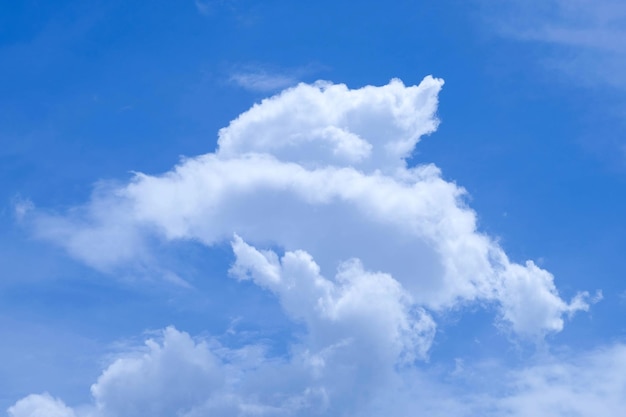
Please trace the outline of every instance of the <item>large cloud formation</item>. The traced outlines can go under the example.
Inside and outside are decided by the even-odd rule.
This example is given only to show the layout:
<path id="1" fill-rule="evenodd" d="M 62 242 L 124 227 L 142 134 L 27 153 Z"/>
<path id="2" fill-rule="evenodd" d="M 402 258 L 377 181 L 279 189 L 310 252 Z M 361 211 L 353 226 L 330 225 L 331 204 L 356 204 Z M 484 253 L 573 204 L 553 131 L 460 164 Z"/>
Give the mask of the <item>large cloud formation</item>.
<path id="1" fill-rule="evenodd" d="M 428 404 L 444 391 L 419 382 L 424 377 L 414 365 L 427 358 L 437 329 L 433 314 L 478 303 L 497 307 L 498 321 L 520 338 L 538 340 L 563 328 L 565 317 L 588 308 L 586 292 L 567 302 L 560 297 L 551 274 L 529 261 L 522 265 L 511 261 L 493 238 L 477 231 L 476 214 L 466 205 L 464 189 L 442 178 L 440 171 L 433 163 L 409 167 L 406 162 L 419 140 L 437 129 L 436 109 L 443 81 L 428 76 L 417 86 L 407 86 L 395 79 L 385 86 L 356 89 L 324 82 L 293 87 L 252 107 L 220 131 L 216 152 L 184 160 L 171 171 L 159 176 L 137 174 L 127 185 L 99 188 L 88 203 L 61 216 L 35 212 L 30 219 L 38 235 L 65 247 L 72 256 L 104 272 L 135 265 L 158 269 L 151 245 L 155 238 L 172 244 L 189 239 L 209 245 L 230 241 L 235 257 L 229 276 L 250 281 L 274 294 L 287 316 L 307 330 L 290 348 L 287 357 L 270 357 L 259 344 L 233 350 L 214 341 L 197 341 L 172 327 L 165 330 L 160 341 L 150 340 L 144 350 L 118 358 L 92 387 L 93 405 L 71 410 L 50 395 L 28 396 L 9 410 L 10 417 L 38 416 L 34 410 L 50 409 L 62 416 L 136 416 L 379 415 L 390 400 L 406 412 L 430 409 Z M 389 387 L 397 387 L 404 400 L 392 400 Z M 448 410 L 464 407 L 448 399 Z"/>
<path id="2" fill-rule="evenodd" d="M 323 415 L 376 417 L 381 416 L 427 415 L 434 417 L 469 417 L 479 415 L 487 417 L 582 416 L 619 415 L 626 405 L 623 393 L 626 388 L 626 347 L 618 345 L 567 358 L 550 358 L 518 370 L 510 371 L 476 367 L 455 378 L 462 378 L 481 371 L 490 381 L 490 386 L 482 391 L 471 387 L 475 382 L 471 378 L 456 385 L 437 382 L 445 379 L 450 380 L 450 375 L 440 375 L 413 368 L 392 371 L 381 369 L 388 364 L 376 365 L 376 356 L 369 356 L 374 362 L 368 364 L 336 352 L 346 346 L 333 346 L 317 354 L 304 350 L 296 350 L 290 359 L 267 359 L 257 346 L 235 350 L 227 349 L 214 341 L 196 340 L 174 328 L 166 328 L 158 338 L 149 339 L 143 349 L 121 355 L 103 373 L 91 389 L 94 400 L 92 404 L 71 408 L 49 394 L 34 394 L 20 400 L 8 410 L 8 417 L 154 417 L 310 416 Z M 349 353 L 358 353 L 358 348 Z"/>

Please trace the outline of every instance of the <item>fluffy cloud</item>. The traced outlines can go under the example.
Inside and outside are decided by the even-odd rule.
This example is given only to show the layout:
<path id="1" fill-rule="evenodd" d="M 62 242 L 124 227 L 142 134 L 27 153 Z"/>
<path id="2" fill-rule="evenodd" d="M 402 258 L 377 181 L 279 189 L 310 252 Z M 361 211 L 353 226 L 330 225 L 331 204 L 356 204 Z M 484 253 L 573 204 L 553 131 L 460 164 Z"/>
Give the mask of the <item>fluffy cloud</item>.
<path id="1" fill-rule="evenodd" d="M 305 250 L 320 267 L 323 274 L 331 274 L 348 259 L 360 259 L 369 269 L 391 275 L 418 305 L 437 311 L 480 300 L 498 304 L 502 318 L 516 333 L 534 338 L 563 328 L 563 315 L 588 308 L 582 294 L 570 304 L 560 298 L 550 274 L 530 262 L 523 265 L 512 263 L 494 240 L 476 230 L 476 214 L 464 203 L 464 189 L 443 179 L 437 167 L 431 164 L 407 168 L 405 160 L 423 135 L 433 132 L 436 127 L 437 96 L 443 82 L 428 76 L 419 86 L 405 86 L 397 79 L 382 87 L 369 86 L 355 90 L 327 83 L 300 84 L 256 105 L 219 131 L 218 152 L 187 159 L 171 171 L 157 177 L 139 173 L 127 186 L 98 189 L 91 202 L 62 216 L 37 215 L 34 219 L 37 233 L 66 247 L 71 254 L 102 270 L 130 262 L 154 263 L 148 247 L 149 236 L 158 236 L 168 241 L 194 239 L 209 245 L 231 239 L 234 232 L 253 245 L 276 245 L 288 251 Z"/>
<path id="2" fill-rule="evenodd" d="M 529 261 L 521 265 L 510 260 L 494 239 L 477 230 L 475 213 L 466 205 L 464 189 L 444 179 L 435 164 L 407 166 L 406 160 L 422 137 L 437 129 L 437 97 L 443 81 L 427 76 L 419 86 L 406 86 L 397 79 L 384 86 L 355 89 L 323 82 L 293 87 L 252 107 L 220 131 L 217 152 L 183 160 L 178 166 L 162 175 L 137 174 L 127 185 L 99 187 L 89 202 L 60 216 L 36 211 L 26 215 L 37 235 L 63 246 L 74 257 L 105 272 L 128 267 L 159 270 L 157 240 L 173 245 L 189 239 L 208 245 L 230 242 L 236 259 L 229 272 L 234 279 L 249 280 L 272 293 L 288 317 L 305 328 L 288 347 L 288 355 L 272 358 L 259 343 L 235 350 L 211 340 L 199 341 L 170 327 L 143 348 L 123 355 L 110 365 L 92 388 L 94 403 L 85 408 L 67 411 L 64 405 L 48 396 L 30 396 L 13 406 L 12 417 L 29 416 L 29 403 L 95 417 L 235 415 L 379 415 L 391 402 L 399 414 L 414 414 L 420 410 L 435 415 L 463 415 L 463 401 L 450 400 L 449 387 L 435 387 L 416 365 L 428 359 L 436 329 L 435 315 L 476 303 L 497 306 L 498 320 L 520 337 L 537 340 L 564 327 L 564 317 L 589 307 L 583 292 L 569 302 L 560 298 L 552 275 Z"/>
<path id="3" fill-rule="evenodd" d="M 108 367 L 91 389 L 99 415 L 112 416 L 138 417 L 147 415 L 156 416 L 171 416 L 204 401 L 218 388 L 224 385 L 224 377 L 219 361 L 204 343 L 195 343 L 187 334 L 179 332 L 173 328 L 166 328 L 163 334 L 162 345 L 151 339 L 146 342 L 146 348 L 142 351 L 119 358 Z"/>
<path id="4" fill-rule="evenodd" d="M 75 414 L 73 410 L 65 405 L 60 399 L 56 399 L 46 393 L 41 395 L 33 394 L 28 396 L 20 400 L 13 406 L 8 409 L 8 413 L 9 417 L 75 417 Z"/>
<path id="5" fill-rule="evenodd" d="M 435 328 L 432 318 L 412 302 L 412 297 L 388 274 L 366 272 L 358 259 L 349 260 L 341 265 L 334 281 L 330 281 L 321 276 L 319 267 L 308 253 L 302 251 L 288 252 L 279 260 L 275 253 L 270 251 L 261 252 L 247 244 L 237 236 L 232 244 L 237 259 L 230 272 L 241 279 L 251 278 L 259 285 L 270 289 L 277 295 L 286 312 L 295 320 L 303 320 L 309 330 L 308 347 L 319 350 L 342 343 L 360 346 L 363 365 L 368 363 L 374 355 L 380 365 L 382 361 L 392 366 L 398 359 L 410 363 L 417 357 L 424 358 L 431 344 Z"/>
<path id="6" fill-rule="evenodd" d="M 312 85 L 300 84 L 256 105 L 219 131 L 218 153 L 221 158 L 231 158 L 252 152 L 270 154 L 283 161 L 290 161 L 306 167 L 313 167 L 330 165 L 351 166 L 368 171 L 379 170 L 390 171 L 404 166 L 404 158 L 408 156 L 421 136 L 433 132 L 439 124 L 434 116 L 437 106 L 437 94 L 444 83 L 440 80 L 428 76 L 420 85 L 407 87 L 399 80 L 392 80 L 388 85 L 381 87 L 369 86 L 351 91 L 344 85 L 338 85 L 322 82 Z"/>
<path id="7" fill-rule="evenodd" d="M 261 346 L 250 346 L 237 350 L 229 349 L 212 340 L 195 340 L 185 333 L 168 327 L 160 335 L 148 340 L 143 348 L 134 348 L 116 358 L 92 387 L 93 403 L 71 408 L 48 394 L 27 396 L 8 410 L 8 417 L 128 417 L 149 415 L 153 417 L 246 416 L 286 416 L 341 415 L 378 416 L 385 412 L 391 415 L 419 415 L 468 417 L 478 415 L 498 417 L 532 417 L 537 415 L 594 417 L 598 415 L 619 415 L 626 405 L 626 347 L 621 344 L 576 355 L 544 358 L 529 366 L 512 370 L 505 367 L 478 365 L 450 373 L 407 368 L 385 371 L 375 363 L 365 366 L 358 360 L 360 346 L 339 345 L 314 354 L 303 346 L 294 349 L 289 358 L 268 357 Z M 337 354 L 334 350 L 348 349 L 348 355 Z M 491 382 L 486 387 L 479 378 L 488 378 Z M 369 359 L 375 361 L 379 358 L 373 354 Z"/>
<path id="8" fill-rule="evenodd" d="M 147 341 L 143 347 L 133 348 L 122 354 L 111 363 L 92 387 L 93 402 L 73 409 L 48 395 L 32 395 L 21 400 L 9 409 L 9 417 L 132 417 L 137 416 L 168 417 L 173 416 L 190 417 L 210 415 L 229 416 L 274 416 L 334 414 L 342 415 L 365 411 L 368 416 L 376 401 L 384 401 L 380 394 L 388 394 L 387 384 L 398 385 L 401 381 L 385 361 L 386 353 L 368 349 L 376 343 L 374 331 L 354 343 L 346 338 L 346 334 L 337 331 L 332 344 L 316 352 L 310 344 L 301 344 L 294 346 L 288 358 L 269 357 L 261 344 L 238 349 L 228 349 L 214 340 L 195 340 L 189 335 L 171 327 Z M 363 329 L 353 330 L 349 334 L 363 333 Z"/>

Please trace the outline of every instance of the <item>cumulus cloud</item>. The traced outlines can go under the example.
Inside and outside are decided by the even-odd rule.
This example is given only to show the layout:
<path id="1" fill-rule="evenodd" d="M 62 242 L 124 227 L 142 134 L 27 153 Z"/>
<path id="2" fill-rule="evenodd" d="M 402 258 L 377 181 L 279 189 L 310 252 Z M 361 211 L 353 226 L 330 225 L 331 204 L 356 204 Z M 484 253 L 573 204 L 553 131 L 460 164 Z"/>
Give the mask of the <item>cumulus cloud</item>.
<path id="1" fill-rule="evenodd" d="M 301 84 L 274 97 L 264 100 L 231 122 L 229 126 L 220 130 L 218 155 L 223 159 L 251 153 L 270 154 L 283 161 L 295 162 L 310 167 L 329 165 L 357 167 L 368 171 L 394 169 L 404 166 L 404 160 L 411 152 L 421 136 L 431 133 L 436 129 L 438 122 L 435 116 L 438 101 L 436 96 L 443 84 L 442 80 L 427 77 L 419 86 L 406 87 L 400 80 L 393 80 L 388 85 L 381 87 L 366 86 L 360 89 L 350 90 L 346 86 L 320 82 L 313 85 Z"/>
<path id="2" fill-rule="evenodd" d="M 437 128 L 437 96 L 443 81 L 427 76 L 419 86 L 406 86 L 397 79 L 382 87 L 369 86 L 354 90 L 324 82 L 291 88 L 252 107 L 220 131 L 217 152 L 185 160 L 171 171 L 159 176 L 137 174 L 129 184 L 119 187 L 98 189 L 90 202 L 62 216 L 38 214 L 33 219 L 37 234 L 64 246 L 72 255 L 101 270 L 133 262 L 152 263 L 147 237 L 156 236 L 171 242 L 188 238 L 210 245 L 228 240 L 236 233 L 249 243 L 277 245 L 288 251 L 305 250 L 325 274 L 331 274 L 348 259 L 360 259 L 371 270 L 389 274 L 418 305 L 438 311 L 477 301 L 493 302 L 499 307 L 502 319 L 518 334 L 534 338 L 563 328 L 563 315 L 588 308 L 582 293 L 570 303 L 560 299 L 551 274 L 528 261 L 525 265 L 512 263 L 494 240 L 477 230 L 475 213 L 464 202 L 464 189 L 443 179 L 438 168 L 430 163 L 408 168 L 405 161 L 419 140 Z"/>
<path id="3" fill-rule="evenodd" d="M 14 405 L 8 409 L 8 413 L 9 417 L 75 417 L 74 410 L 66 406 L 62 400 L 54 398 L 47 393 L 39 395 L 34 393 L 20 400 Z"/>
<path id="4" fill-rule="evenodd" d="M 147 340 L 145 346 L 121 354 L 108 367 L 92 387 L 93 402 L 72 408 L 48 394 L 27 396 L 8 410 L 9 417 L 129 417 L 149 415 L 153 417 L 246 416 L 287 416 L 340 415 L 379 416 L 384 413 L 391 415 L 427 415 L 436 417 L 453 416 L 533 417 L 538 415 L 594 417 L 598 415 L 619 415 L 626 405 L 623 393 L 626 388 L 626 347 L 620 344 L 576 355 L 543 358 L 528 366 L 514 369 L 499 366 L 469 365 L 453 373 L 405 367 L 402 371 L 360 363 L 359 354 L 361 347 L 339 344 L 317 353 L 300 344 L 287 359 L 268 356 L 262 346 L 249 346 L 235 350 L 226 348 L 214 340 L 195 339 L 186 333 L 170 327 L 154 338 Z M 486 377 L 492 382 L 487 386 L 479 380 Z M 368 358 L 375 362 L 379 357 L 375 354 Z M 348 354 L 337 353 L 344 348 Z"/>
<path id="5" fill-rule="evenodd" d="M 145 351 L 138 354 L 119 358 L 106 369 L 91 389 L 99 413 L 105 416 L 116 415 L 129 417 L 151 415 L 176 415 L 179 411 L 205 400 L 208 394 L 224 384 L 224 377 L 220 371 L 218 360 L 204 343 L 195 343 L 187 334 L 179 332 L 171 327 L 164 330 L 162 345 L 151 339 L 147 341 Z"/>
<path id="6" fill-rule="evenodd" d="M 376 349 L 379 364 L 383 357 L 392 366 L 398 358 L 410 363 L 417 357 L 425 357 L 434 336 L 435 325 L 431 317 L 412 301 L 412 297 L 388 274 L 366 272 L 358 259 L 352 259 L 341 264 L 333 282 L 320 276 L 320 269 L 309 254 L 303 251 L 287 252 L 280 260 L 273 251 L 259 251 L 246 243 L 236 235 L 233 245 L 236 261 L 231 270 L 232 274 L 241 279 L 251 278 L 260 286 L 268 288 L 276 294 L 285 310 L 293 319 L 305 321 L 311 336 L 306 345 L 319 350 L 340 342 L 333 339 L 341 335 L 343 342 L 360 346 L 364 364 L 371 360 L 369 349 Z"/>
<path id="7" fill-rule="evenodd" d="M 317 351 L 308 344 L 295 345 L 288 359 L 268 356 L 261 344 L 238 349 L 228 349 L 214 340 L 194 340 L 189 334 L 170 327 L 157 336 L 146 341 L 145 345 L 121 354 L 104 371 L 91 388 L 93 402 L 73 409 L 48 395 L 32 395 L 21 400 L 8 410 L 10 417 L 91 417 L 138 416 L 167 417 L 175 415 L 185 417 L 212 415 L 227 416 L 274 416 L 336 414 L 350 413 L 369 409 L 385 384 L 399 382 L 385 360 L 386 353 L 380 351 L 363 354 L 375 341 L 374 337 L 361 338 L 358 344 L 345 340 L 346 335 L 338 331 L 333 344 Z M 374 362 L 366 365 L 365 360 Z"/>
<path id="8" fill-rule="evenodd" d="M 442 80 L 427 76 L 418 86 L 406 86 L 397 79 L 382 87 L 367 86 L 359 89 L 324 82 L 298 85 L 260 102 L 219 131 L 217 152 L 186 159 L 164 175 L 137 174 L 127 184 L 98 186 L 90 201 L 61 215 L 36 210 L 27 216 L 36 234 L 66 248 L 70 255 L 102 271 L 133 267 L 160 270 L 155 239 L 160 245 L 192 240 L 209 246 L 230 241 L 236 258 L 228 274 L 235 279 L 248 280 L 273 294 L 287 316 L 305 328 L 288 347 L 288 354 L 273 358 L 260 343 L 234 349 L 211 340 L 199 341 L 173 328 L 166 329 L 159 340 L 149 340 L 145 348 L 121 356 L 107 368 L 92 388 L 94 403 L 79 413 L 96 417 L 147 415 L 157 416 L 244 415 L 377 415 L 391 402 L 401 415 L 421 410 L 432 415 L 463 415 L 463 403 L 471 399 L 452 400 L 447 386 L 435 387 L 417 365 L 427 362 L 435 335 L 435 315 L 472 304 L 495 306 L 498 312 L 497 321 L 519 337 L 540 341 L 546 333 L 561 331 L 565 317 L 588 308 L 587 293 L 579 293 L 569 302 L 560 297 L 552 275 L 530 261 L 521 264 L 511 261 L 495 240 L 477 229 L 475 212 L 467 206 L 464 188 L 443 178 L 435 164 L 408 166 L 406 161 L 419 141 L 438 127 L 436 112 Z M 64 410 L 63 404 L 46 396 L 29 399 Z"/>

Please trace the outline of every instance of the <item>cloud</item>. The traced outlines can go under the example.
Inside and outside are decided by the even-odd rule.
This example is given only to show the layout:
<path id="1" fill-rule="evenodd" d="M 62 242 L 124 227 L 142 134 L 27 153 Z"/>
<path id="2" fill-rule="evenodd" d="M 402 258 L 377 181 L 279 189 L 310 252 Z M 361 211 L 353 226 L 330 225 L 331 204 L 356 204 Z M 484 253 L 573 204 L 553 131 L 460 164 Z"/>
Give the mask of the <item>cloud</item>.
<path id="1" fill-rule="evenodd" d="M 46 393 L 40 395 L 34 394 L 28 396 L 20 400 L 14 405 L 8 409 L 8 413 L 9 417 L 75 417 L 74 410 L 66 406 L 60 399 L 56 399 Z"/>
<path id="2" fill-rule="evenodd" d="M 209 2 L 204 2 L 199 0 L 195 0 L 195 5 L 199 13 L 206 15 L 207 15 L 211 14 L 212 10 L 212 9 Z"/>
<path id="3" fill-rule="evenodd" d="M 564 0 L 536 1 L 524 1 L 510 0 L 501 4 L 496 8 L 487 3 L 485 7 L 500 33 L 521 40 L 542 43 L 556 47 L 551 51 L 551 57 L 546 59 L 547 64 L 591 86 L 599 82 L 621 88 L 626 88 L 626 25 L 626 8 L 623 2 L 618 0 L 582 0 L 568 1 Z"/>
<path id="4" fill-rule="evenodd" d="M 225 7 L 232 10 L 233 8 L 233 0 L 194 0 L 195 7 L 200 14 L 207 16 L 213 15 L 216 11 L 220 9 Z"/>
<path id="5" fill-rule="evenodd" d="M 382 87 L 369 86 L 354 90 L 321 81 L 313 85 L 300 84 L 254 106 L 219 131 L 218 152 L 184 160 L 171 171 L 157 177 L 138 173 L 128 185 L 98 188 L 89 203 L 60 216 L 38 212 L 32 219 L 36 234 L 64 246 L 70 254 L 103 271 L 130 263 L 155 264 L 149 241 L 155 237 L 164 241 L 195 240 L 208 245 L 229 241 L 235 233 L 252 245 L 274 244 L 290 252 L 302 250 L 308 253 L 324 274 L 330 274 L 350 259 L 357 259 L 368 269 L 384 273 L 396 280 L 418 305 L 438 312 L 476 301 L 492 302 L 499 306 L 501 318 L 516 334 L 534 338 L 563 329 L 563 315 L 588 308 L 583 292 L 570 303 L 560 299 L 551 274 L 530 261 L 523 265 L 512 263 L 494 240 L 477 230 L 475 213 L 465 205 L 463 188 L 442 179 L 439 169 L 431 164 L 407 167 L 405 161 L 421 138 L 437 129 L 437 96 L 443 81 L 427 76 L 419 86 L 406 86 L 397 79 Z"/>
<path id="6" fill-rule="evenodd" d="M 35 207 L 31 200 L 22 198 L 18 196 L 13 199 L 13 206 L 15 218 L 20 221 L 31 211 L 35 208 Z"/>
<path id="7" fill-rule="evenodd" d="M 73 410 L 80 417 L 191 416 L 376 415 L 382 414 L 476 415 L 476 411 L 505 407 L 492 392 L 454 394 L 456 387 L 436 382 L 448 377 L 423 371 L 435 339 L 437 315 L 475 304 L 496 307 L 498 323 L 519 337 L 539 342 L 546 334 L 561 331 L 566 317 L 588 309 L 588 293 L 580 293 L 568 302 L 560 297 L 552 275 L 530 261 L 521 264 L 511 261 L 495 240 L 477 229 L 475 212 L 467 206 L 465 189 L 445 179 L 433 163 L 409 167 L 406 160 L 423 137 L 436 131 L 438 95 L 444 81 L 427 76 L 418 86 L 406 86 L 397 79 L 384 86 L 354 89 L 325 82 L 299 84 L 253 106 L 219 131 L 217 152 L 185 159 L 163 175 L 136 174 L 127 184 L 100 184 L 89 201 L 62 214 L 33 210 L 24 218 L 36 235 L 64 247 L 71 256 L 105 272 L 131 268 L 161 271 L 158 248 L 191 240 L 208 246 L 230 242 L 236 258 L 227 274 L 236 279 L 249 281 L 272 293 L 287 317 L 304 328 L 288 343 L 286 355 L 272 356 L 260 341 L 237 349 L 220 343 L 217 339 L 196 339 L 170 326 L 143 347 L 119 355 L 92 387 L 93 403 Z M 64 410 L 64 405 L 48 396 L 32 396 L 22 400 Z M 24 411 L 11 417 L 29 416 L 27 407 Z"/>
<path id="8" fill-rule="evenodd" d="M 65 249 L 73 256 L 81 260 L 93 268 L 103 271 L 110 271 L 113 266 L 122 262 L 143 264 L 151 262 L 144 246 L 144 240 L 133 219 L 128 214 L 131 208 L 117 195 L 119 191 L 106 184 L 100 183 L 94 191 L 92 201 L 88 206 L 72 208 L 67 216 L 46 215 L 42 213 L 34 218 L 35 234 L 40 238 L 55 241 L 63 241 Z"/>
<path id="9" fill-rule="evenodd" d="M 246 89 L 261 92 L 268 92 L 280 90 L 298 83 L 298 79 L 294 76 L 285 74 L 272 73 L 262 70 L 255 70 L 257 71 L 239 72 L 235 73 L 230 76 L 230 81 Z"/>
<path id="10" fill-rule="evenodd" d="M 626 407 L 624 392 L 626 388 L 626 345 L 617 344 L 563 360 L 555 360 L 512 373 L 508 386 L 514 393 L 503 398 L 498 401 L 499 414 L 514 417 L 528 417 L 540 415 L 563 416 L 574 416 L 620 415 Z"/>
<path id="11" fill-rule="evenodd" d="M 288 359 L 268 356 L 260 344 L 237 349 L 228 349 L 215 340 L 194 339 L 188 334 L 169 326 L 154 338 L 146 340 L 145 346 L 134 348 L 120 354 L 103 372 L 91 389 L 93 402 L 72 409 L 47 394 L 28 396 L 9 409 L 9 417 L 65 416 L 90 417 L 138 417 L 148 415 L 155 417 L 181 416 L 186 417 L 210 415 L 227 416 L 257 416 L 318 415 L 322 413 L 342 413 L 366 410 L 380 391 L 387 392 L 384 384 L 396 382 L 391 364 L 387 362 L 375 362 L 387 355 L 381 351 L 363 354 L 376 341 L 372 337 L 357 344 L 342 340 L 346 336 L 338 332 L 336 343 L 318 351 L 306 344 L 295 345 Z M 376 361 L 365 366 L 364 360 Z"/>
<path id="12" fill-rule="evenodd" d="M 314 63 L 302 66 L 289 68 L 280 68 L 256 63 L 258 64 L 237 65 L 232 68 L 230 72 L 229 81 L 245 89 L 256 92 L 267 93 L 275 93 L 280 90 L 296 86 L 303 77 L 307 77 L 326 69 L 324 66 Z"/>
<path id="13" fill-rule="evenodd" d="M 269 289 L 277 295 L 285 311 L 295 320 L 305 322 L 312 338 L 306 342 L 309 348 L 324 349 L 340 342 L 332 339 L 338 334 L 343 338 L 341 342 L 355 345 L 360 347 L 364 365 L 371 360 L 371 353 L 362 354 L 370 348 L 378 350 L 376 356 L 380 364 L 384 357 L 391 366 L 399 360 L 410 364 L 417 358 L 425 358 L 434 337 L 435 325 L 431 317 L 421 308 L 412 301 L 412 297 L 389 274 L 366 272 L 358 259 L 351 259 L 340 265 L 334 282 L 320 276 L 320 269 L 309 254 L 303 251 L 287 252 L 280 260 L 273 251 L 259 251 L 246 243 L 237 235 L 232 243 L 236 258 L 230 273 L 241 279 L 251 279 L 261 286 Z"/>
<path id="14" fill-rule="evenodd" d="M 48 394 L 27 396 L 8 410 L 9 417 L 132 417 L 149 415 L 153 417 L 246 416 L 287 416 L 340 415 L 379 416 L 383 412 L 393 415 L 465 416 L 532 417 L 537 415 L 594 417 L 598 415 L 619 415 L 626 405 L 623 393 L 626 388 L 626 346 L 619 344 L 579 354 L 547 357 L 525 367 L 509 369 L 500 365 L 474 364 L 449 372 L 393 367 L 388 363 L 378 364 L 378 354 L 369 355 L 372 364 L 363 367 L 361 350 L 369 345 L 338 344 L 316 353 L 301 345 L 294 349 L 289 358 L 271 357 L 259 344 L 231 350 L 212 339 L 197 339 L 170 326 L 141 346 L 120 353 L 91 387 L 93 402 L 72 408 Z"/>
<path id="15" fill-rule="evenodd" d="M 114 361 L 102 374 L 91 388 L 98 415 L 111 416 L 139 417 L 147 415 L 156 416 L 172 416 L 203 402 L 215 391 L 223 387 L 225 375 L 220 361 L 204 342 L 195 343 L 188 334 L 180 332 L 173 328 L 168 328 L 163 331 L 161 343 L 149 338 L 144 349 L 123 355 Z"/>

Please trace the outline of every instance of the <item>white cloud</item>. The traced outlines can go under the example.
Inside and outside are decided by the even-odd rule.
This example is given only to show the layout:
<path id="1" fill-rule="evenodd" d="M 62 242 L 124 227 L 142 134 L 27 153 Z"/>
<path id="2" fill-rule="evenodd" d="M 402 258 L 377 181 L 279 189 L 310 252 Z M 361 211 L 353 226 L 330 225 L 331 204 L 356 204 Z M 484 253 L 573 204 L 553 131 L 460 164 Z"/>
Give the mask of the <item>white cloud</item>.
<path id="1" fill-rule="evenodd" d="M 334 282 L 320 276 L 320 269 L 309 254 L 303 251 L 288 252 L 279 260 L 276 254 L 270 251 L 261 252 L 247 244 L 236 235 L 233 245 L 236 261 L 231 270 L 232 274 L 241 279 L 251 278 L 259 285 L 269 289 L 276 294 L 285 310 L 293 319 L 305 321 L 310 333 L 306 346 L 315 349 L 326 349 L 339 343 L 353 344 L 361 347 L 359 356 L 363 356 L 363 365 L 371 361 L 372 353 L 368 350 L 374 348 L 379 365 L 383 360 L 391 366 L 400 360 L 411 364 L 416 358 L 425 358 L 434 337 L 435 325 L 431 317 L 413 301 L 411 296 L 388 274 L 366 272 L 359 259 L 351 259 L 340 265 Z M 335 340 L 339 334 L 342 340 Z"/>
<path id="2" fill-rule="evenodd" d="M 379 415 L 388 403 L 400 414 L 462 415 L 466 399 L 452 400 L 449 387 L 436 385 L 415 364 L 428 358 L 435 333 L 434 314 L 476 303 L 497 306 L 500 322 L 521 337 L 537 339 L 563 328 L 564 317 L 588 308 L 586 293 L 579 293 L 570 303 L 560 298 L 552 275 L 529 261 L 524 264 L 511 262 L 495 240 L 477 230 L 475 213 L 466 205 L 464 189 L 444 179 L 432 163 L 409 168 L 404 162 L 420 139 L 437 128 L 436 109 L 442 81 L 428 76 L 420 85 L 407 87 L 397 79 L 382 87 L 369 86 L 354 90 L 328 83 L 300 84 L 252 107 L 220 131 L 217 152 L 184 160 L 172 170 L 160 176 L 137 174 L 127 185 L 99 187 L 89 202 L 60 216 L 36 211 L 28 216 L 37 235 L 65 247 L 71 255 L 101 270 L 138 266 L 161 271 L 153 240 L 174 244 L 181 240 L 193 240 L 208 245 L 231 241 L 236 260 L 229 273 L 237 279 L 248 279 L 273 293 L 287 316 L 306 328 L 282 357 L 270 357 L 259 344 L 233 350 L 214 341 L 198 341 L 170 327 L 159 340 L 149 341 L 143 351 L 124 354 L 111 364 L 92 388 L 94 404 L 75 412 L 97 417 L 236 415 Z"/>
<path id="3" fill-rule="evenodd" d="M 224 385 L 224 372 L 220 361 L 203 342 L 196 343 L 187 334 L 168 327 L 163 333 L 163 339 L 161 343 L 151 339 L 146 342 L 146 349 L 120 357 L 105 370 L 91 389 L 99 415 L 106 416 L 142 417 L 147 415 L 154 416 L 172 416 L 203 402 Z"/>
<path id="4" fill-rule="evenodd" d="M 131 349 L 114 360 L 92 387 L 93 403 L 71 408 L 48 394 L 27 396 L 8 410 L 9 417 L 129 417 L 149 415 L 153 417 L 248 416 L 288 416 L 339 415 L 380 416 L 382 412 L 391 415 L 427 415 L 435 417 L 468 417 L 478 415 L 489 417 L 532 417 L 540 415 L 594 417 L 600 415 L 619 415 L 626 406 L 626 346 L 619 344 L 576 355 L 565 355 L 543 358 L 528 366 L 512 369 L 497 365 L 467 364 L 450 372 L 438 370 L 426 371 L 415 368 L 400 368 L 375 361 L 380 358 L 375 354 L 369 356 L 370 366 L 363 366 L 363 345 L 337 344 L 318 352 L 312 352 L 303 345 L 295 346 L 288 358 L 269 357 L 261 346 L 248 346 L 237 350 L 229 349 L 212 340 L 195 340 L 185 333 L 170 327 L 138 349 Z"/>
<path id="5" fill-rule="evenodd" d="M 420 137 L 433 132 L 438 124 L 435 114 L 438 102 L 437 95 L 443 84 L 442 80 L 427 77 L 420 85 L 407 87 L 398 79 L 383 87 L 368 86 L 352 91 L 345 86 L 321 82 L 312 85 L 300 84 L 256 105 L 231 122 L 229 126 L 220 130 L 218 156 L 223 159 L 253 153 L 270 154 L 283 161 L 293 162 L 309 167 L 330 165 L 341 166 L 352 166 L 369 171 L 394 169 L 404 167 L 404 160 L 414 148 Z"/>
<path id="6" fill-rule="evenodd" d="M 42 396 L 33 395 L 19 401 L 9 411 L 9 417 L 95 417 L 138 416 L 165 417 L 174 416 L 189 417 L 209 415 L 224 416 L 283 416 L 294 415 L 307 416 L 322 413 L 340 414 L 368 410 L 381 393 L 388 393 L 387 384 L 398 384 L 393 364 L 384 360 L 387 353 L 368 349 L 376 342 L 374 334 L 355 343 L 344 340 L 344 335 L 339 331 L 334 342 L 322 349 L 315 351 L 311 345 L 296 344 L 287 359 L 268 356 L 262 346 L 254 345 L 235 350 L 226 348 L 214 340 L 194 340 L 187 334 L 170 327 L 154 338 L 147 340 L 144 348 L 133 348 L 121 354 L 109 365 L 91 388 L 93 402 L 72 409 L 46 394 Z"/>
<path id="7" fill-rule="evenodd" d="M 56 399 L 46 393 L 40 395 L 34 394 L 28 396 L 20 400 L 14 405 L 8 409 L 8 413 L 9 417 L 75 417 L 75 414 L 73 410 L 65 405 L 60 399 Z"/>
<path id="8" fill-rule="evenodd" d="M 128 214 L 130 207 L 126 206 L 126 202 L 118 196 L 118 191 L 105 186 L 106 191 L 100 187 L 94 192 L 92 200 L 88 206 L 75 208 L 65 217 L 43 214 L 37 215 L 34 219 L 36 224 L 35 233 L 39 238 L 57 241 L 64 241 L 63 245 L 69 253 L 94 268 L 105 271 L 109 270 L 117 264 L 122 262 L 131 263 L 145 263 L 149 257 L 144 248 L 144 240 L 133 219 Z"/>
<path id="9" fill-rule="evenodd" d="M 619 344 L 586 353 L 563 360 L 554 360 L 512 373 L 508 386 L 514 393 L 498 400 L 498 415 L 517 417 L 530 417 L 542 415 L 559 416 L 579 416 L 583 417 L 621 415 L 626 408 L 626 346 Z"/>
<path id="10" fill-rule="evenodd" d="M 434 164 L 407 168 L 405 160 L 421 137 L 434 131 L 438 123 L 435 114 L 442 81 L 427 76 L 419 86 L 405 87 L 398 79 L 383 87 L 369 86 L 355 90 L 327 83 L 301 84 L 252 107 L 220 131 L 218 152 L 185 160 L 173 170 L 161 176 L 138 175 L 125 187 L 98 189 L 91 202 L 63 216 L 38 215 L 34 219 L 37 233 L 66 247 L 71 254 L 102 270 L 130 262 L 152 263 L 146 237 L 156 235 L 166 240 L 193 239 L 209 245 L 228 240 L 235 232 L 253 245 L 270 243 L 290 251 L 305 250 L 327 275 L 351 258 L 361 259 L 371 270 L 384 272 L 397 281 L 418 305 L 438 311 L 478 300 L 493 302 L 500 306 L 501 318 L 518 334 L 534 338 L 563 328 L 563 315 L 588 308 L 582 293 L 569 304 L 560 298 L 550 273 L 529 262 L 523 265 L 510 262 L 497 243 L 477 230 L 475 213 L 464 204 L 464 189 L 442 179 Z"/>

